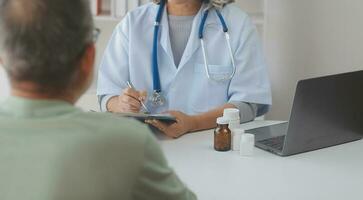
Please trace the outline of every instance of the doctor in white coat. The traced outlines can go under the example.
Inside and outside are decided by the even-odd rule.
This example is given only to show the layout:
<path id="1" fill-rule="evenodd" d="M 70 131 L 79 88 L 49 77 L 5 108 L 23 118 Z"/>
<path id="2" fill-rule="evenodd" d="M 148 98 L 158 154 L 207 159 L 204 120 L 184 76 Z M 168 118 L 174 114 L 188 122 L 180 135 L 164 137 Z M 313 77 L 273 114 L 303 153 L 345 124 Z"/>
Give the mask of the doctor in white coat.
<path id="1" fill-rule="evenodd" d="M 171 137 L 176 138 L 186 133 L 212 128 L 216 126 L 216 118 L 222 116 L 224 108 L 238 108 L 241 113 L 241 122 L 246 122 L 266 113 L 271 102 L 270 83 L 259 36 L 256 28 L 249 17 L 229 0 L 174 0 L 154 0 L 154 2 L 147 4 L 132 11 L 122 20 L 116 28 L 105 51 L 99 72 L 97 93 L 102 111 L 117 112 L 142 112 L 141 100 L 145 103 L 152 113 L 169 113 L 177 118 L 177 122 L 173 124 L 166 124 L 159 121 L 146 121 Z M 159 94 L 164 101 L 160 104 L 149 99 L 155 94 Z M 204 25 L 201 30 L 201 22 L 207 10 L 209 14 L 206 18 Z M 230 39 L 230 46 L 226 39 L 225 27 L 228 27 L 228 32 Z M 216 11 L 220 11 L 226 26 L 224 26 Z M 201 32 L 204 43 L 204 54 L 201 42 Z M 128 88 L 127 82 L 131 83 L 135 89 Z M 160 22 L 156 23 L 156 16 L 160 14 Z M 156 24 L 160 29 L 155 31 Z"/>
<path id="2" fill-rule="evenodd" d="M 0 59 L 0 100 L 6 99 L 10 94 L 10 87 L 8 79 L 6 75 L 6 73 L 1 64 L 2 62 Z"/>

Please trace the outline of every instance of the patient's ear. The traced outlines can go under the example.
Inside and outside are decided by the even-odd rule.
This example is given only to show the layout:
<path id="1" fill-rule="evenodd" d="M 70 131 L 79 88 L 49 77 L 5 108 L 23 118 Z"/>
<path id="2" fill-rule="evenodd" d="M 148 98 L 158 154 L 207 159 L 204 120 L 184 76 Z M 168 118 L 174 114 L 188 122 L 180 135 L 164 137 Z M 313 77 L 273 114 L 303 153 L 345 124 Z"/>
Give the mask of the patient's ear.
<path id="1" fill-rule="evenodd" d="M 83 75 L 83 76 L 90 77 L 88 76 L 93 77 L 94 67 L 95 59 L 96 49 L 94 44 L 90 44 L 86 49 L 86 50 L 81 60 L 80 67 L 82 69 L 80 69 Z"/>
<path id="2" fill-rule="evenodd" d="M 88 88 L 92 82 L 94 74 L 94 67 L 96 51 L 95 46 L 94 44 L 89 44 L 86 49 L 82 57 L 81 58 L 79 65 L 77 81 L 80 81 L 76 84 L 82 85 L 88 89 Z"/>
<path id="3" fill-rule="evenodd" d="M 3 70 L 1 69 L 5 70 L 4 64 L 4 60 L 0 57 L 0 70 Z M 2 0 L 0 0 L 0 1 L 1 1 Z"/>

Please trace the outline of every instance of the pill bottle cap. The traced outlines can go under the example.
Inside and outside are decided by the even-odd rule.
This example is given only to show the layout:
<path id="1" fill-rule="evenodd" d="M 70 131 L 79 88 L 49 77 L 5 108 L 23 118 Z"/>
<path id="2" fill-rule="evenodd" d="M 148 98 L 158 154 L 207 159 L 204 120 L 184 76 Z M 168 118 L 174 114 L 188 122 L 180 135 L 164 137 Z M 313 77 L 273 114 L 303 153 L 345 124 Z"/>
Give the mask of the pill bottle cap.
<path id="1" fill-rule="evenodd" d="M 229 120 L 239 120 L 240 118 L 240 113 L 238 109 L 228 108 L 229 109 L 225 109 L 223 115 L 223 117 Z"/>
<path id="2" fill-rule="evenodd" d="M 218 119 L 217 117 L 217 124 L 225 125 L 229 123 L 229 119 L 228 121 L 227 119 L 223 117 L 219 117 Z"/>

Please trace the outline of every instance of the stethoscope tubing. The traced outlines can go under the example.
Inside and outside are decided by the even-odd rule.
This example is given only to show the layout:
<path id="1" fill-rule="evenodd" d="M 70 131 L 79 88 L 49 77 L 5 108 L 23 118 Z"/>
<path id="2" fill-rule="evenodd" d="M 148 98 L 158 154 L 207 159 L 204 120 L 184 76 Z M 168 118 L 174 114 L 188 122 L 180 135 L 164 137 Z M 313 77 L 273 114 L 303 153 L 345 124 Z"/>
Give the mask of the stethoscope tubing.
<path id="1" fill-rule="evenodd" d="M 206 20 L 209 14 L 209 9 L 208 9 L 206 10 L 205 10 L 201 20 L 201 23 L 199 29 L 199 38 L 201 43 L 202 51 L 204 62 L 204 66 L 206 73 L 207 77 L 209 80 L 213 80 L 219 82 L 230 80 L 233 78 L 236 72 L 236 67 L 232 49 L 230 41 L 230 36 L 228 32 L 229 30 L 225 21 L 224 18 L 219 10 L 216 10 L 217 15 L 221 23 L 225 37 L 232 64 L 233 70 L 231 74 L 227 77 L 217 78 L 212 78 L 208 66 L 209 66 L 208 61 L 208 57 L 206 51 L 204 39 L 204 31 Z"/>
<path id="2" fill-rule="evenodd" d="M 236 72 L 236 67 L 230 40 L 229 30 L 225 20 L 221 13 L 218 9 L 215 10 L 223 28 L 223 33 L 224 31 L 226 41 L 232 64 L 233 70 L 231 74 L 227 77 L 217 78 L 212 77 L 208 67 L 209 66 L 208 61 L 208 57 L 206 51 L 204 39 L 204 34 L 205 24 L 207 19 L 210 11 L 208 7 L 203 14 L 198 32 L 199 39 L 200 39 L 206 73 L 209 80 L 213 80 L 218 82 L 222 81 L 231 80 L 234 76 Z M 152 68 L 153 84 L 154 96 L 161 97 L 162 88 L 161 87 L 159 70 L 158 59 L 158 41 L 160 29 L 160 25 L 164 9 L 166 4 L 166 0 L 162 0 L 159 5 L 159 7 L 156 18 L 154 26 L 153 44 L 152 61 Z"/>
<path id="3" fill-rule="evenodd" d="M 159 10 L 158 10 L 154 26 L 153 46 L 152 59 L 152 68 L 153 82 L 153 86 L 154 92 L 156 92 L 160 93 L 161 91 L 160 75 L 159 71 L 158 58 L 158 40 L 160 28 L 161 18 L 162 20 L 163 10 L 165 6 L 166 2 L 167 1 L 161 1 L 159 6 Z"/>

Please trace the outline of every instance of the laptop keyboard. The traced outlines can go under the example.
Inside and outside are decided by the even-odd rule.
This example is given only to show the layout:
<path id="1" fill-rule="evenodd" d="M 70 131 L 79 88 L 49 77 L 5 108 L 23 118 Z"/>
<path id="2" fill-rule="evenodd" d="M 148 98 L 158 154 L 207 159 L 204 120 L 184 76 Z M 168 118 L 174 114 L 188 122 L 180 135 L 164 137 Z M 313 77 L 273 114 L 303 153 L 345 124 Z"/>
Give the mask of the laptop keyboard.
<path id="1" fill-rule="evenodd" d="M 260 143 L 267 146 L 277 150 L 282 151 L 283 149 L 284 142 L 285 138 L 285 136 L 281 136 L 277 137 L 271 138 L 264 140 L 258 142 Z"/>

